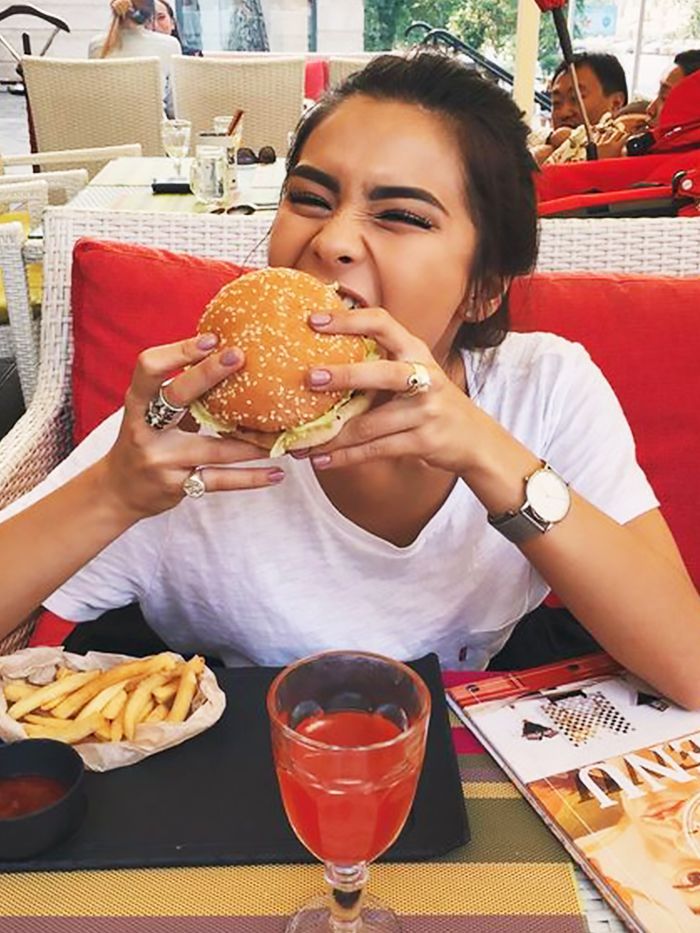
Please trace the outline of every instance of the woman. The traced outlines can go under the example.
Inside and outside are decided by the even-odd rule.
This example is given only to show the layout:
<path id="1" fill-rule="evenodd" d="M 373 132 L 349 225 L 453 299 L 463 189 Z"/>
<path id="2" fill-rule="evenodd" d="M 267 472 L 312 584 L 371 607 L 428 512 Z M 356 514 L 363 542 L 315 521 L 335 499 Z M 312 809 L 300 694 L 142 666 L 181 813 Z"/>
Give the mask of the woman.
<path id="1" fill-rule="evenodd" d="M 615 397 L 582 348 L 548 334 L 507 334 L 507 293 L 512 277 L 531 270 L 536 256 L 536 207 L 526 128 L 509 96 L 451 59 L 426 52 L 411 58 L 380 56 L 314 108 L 302 122 L 288 158 L 288 175 L 269 245 L 270 264 L 294 267 L 339 284 L 356 308 L 336 316 L 315 312 L 308 321 L 318 331 L 367 334 L 385 348 L 386 360 L 311 371 L 308 383 L 321 393 L 338 387 L 379 390 L 379 403 L 350 422 L 334 442 L 305 456 L 270 462 L 241 441 L 189 434 L 173 426 L 157 432 L 143 420 L 164 378 L 188 365 L 164 390 L 169 404 L 187 405 L 220 379 L 246 365 L 241 352 L 206 335 L 142 353 L 122 413 L 112 416 L 36 491 L 8 509 L 0 529 L 0 554 L 7 578 L 2 623 L 7 632 L 43 603 L 61 616 L 84 622 L 113 607 L 138 601 L 153 629 L 175 649 L 219 656 L 227 663 L 281 663 L 323 648 L 356 646 L 406 658 L 435 650 L 445 668 L 483 667 L 505 642 L 519 618 L 540 603 L 551 586 L 605 649 L 683 705 L 699 706 L 700 603 L 635 457 L 632 438 Z M 182 493 L 198 464 L 208 493 L 197 500 Z M 418 363 L 427 391 L 405 394 Z"/>
<path id="2" fill-rule="evenodd" d="M 155 32 L 161 33 L 176 38 L 181 47 L 182 54 L 201 57 L 202 53 L 201 49 L 188 47 L 184 44 L 179 31 L 176 15 L 174 10 L 170 3 L 165 0 L 155 0 L 155 16 L 153 22 L 153 28 Z"/>
<path id="3" fill-rule="evenodd" d="M 172 115 L 170 84 L 171 62 L 172 55 L 181 55 L 181 48 L 178 39 L 172 36 L 154 32 L 152 27 L 155 16 L 155 0 L 111 0 L 112 21 L 108 34 L 97 36 L 90 41 L 88 52 L 88 58 L 114 58 L 159 57 L 164 85 L 164 99 L 168 116 Z"/>

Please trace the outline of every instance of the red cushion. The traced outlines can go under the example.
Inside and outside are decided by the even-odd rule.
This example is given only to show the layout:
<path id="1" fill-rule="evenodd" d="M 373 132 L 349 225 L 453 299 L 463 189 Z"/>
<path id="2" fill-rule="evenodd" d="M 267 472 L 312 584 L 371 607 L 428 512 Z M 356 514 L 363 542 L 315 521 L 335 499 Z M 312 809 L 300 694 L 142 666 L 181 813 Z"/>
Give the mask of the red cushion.
<path id="1" fill-rule="evenodd" d="M 40 614 L 36 622 L 28 643 L 29 647 L 40 646 L 49 646 L 54 647 L 61 646 L 77 625 L 58 616 L 48 610 L 44 609 Z"/>
<path id="2" fill-rule="evenodd" d="M 329 64 L 327 59 L 311 59 L 306 62 L 305 69 L 305 97 L 315 100 L 319 99 L 328 87 L 329 73 Z"/>
<path id="3" fill-rule="evenodd" d="M 172 342 L 192 335 L 205 305 L 223 285 L 239 276 L 244 270 L 233 263 L 199 258 L 135 245 L 84 239 L 75 245 L 72 275 L 72 310 L 75 353 L 72 374 L 74 417 L 74 439 L 76 444 L 107 416 L 121 406 L 138 354 L 148 346 Z"/>
<path id="4" fill-rule="evenodd" d="M 626 414 L 637 443 L 638 458 L 654 488 L 693 579 L 700 587 L 700 535 L 697 529 L 700 500 L 700 278 L 686 279 L 587 273 L 572 274 L 555 273 L 538 275 L 515 282 L 512 293 L 513 330 L 525 331 L 541 330 L 553 332 L 583 344 L 611 383 Z"/>

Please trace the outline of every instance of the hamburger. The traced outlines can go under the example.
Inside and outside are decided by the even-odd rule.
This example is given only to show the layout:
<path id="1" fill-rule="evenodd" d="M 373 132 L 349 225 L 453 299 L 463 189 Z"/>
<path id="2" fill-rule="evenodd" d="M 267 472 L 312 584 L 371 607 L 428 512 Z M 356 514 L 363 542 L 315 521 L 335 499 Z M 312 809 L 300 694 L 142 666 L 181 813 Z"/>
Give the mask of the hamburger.
<path id="1" fill-rule="evenodd" d="M 362 336 L 318 333 L 309 326 L 308 316 L 315 311 L 345 312 L 348 306 L 338 293 L 336 284 L 326 285 L 309 274 L 286 268 L 267 268 L 245 274 L 223 287 L 207 306 L 198 324 L 198 333 L 216 333 L 220 345 L 237 346 L 245 355 L 244 366 L 208 391 L 191 406 L 192 414 L 199 423 L 223 435 L 233 435 L 267 449 L 274 458 L 290 450 L 312 447 L 327 442 L 337 435 L 348 420 L 369 408 L 371 399 L 366 393 L 351 391 L 313 391 L 306 384 L 310 368 L 358 362 L 378 357 L 375 342 Z"/>

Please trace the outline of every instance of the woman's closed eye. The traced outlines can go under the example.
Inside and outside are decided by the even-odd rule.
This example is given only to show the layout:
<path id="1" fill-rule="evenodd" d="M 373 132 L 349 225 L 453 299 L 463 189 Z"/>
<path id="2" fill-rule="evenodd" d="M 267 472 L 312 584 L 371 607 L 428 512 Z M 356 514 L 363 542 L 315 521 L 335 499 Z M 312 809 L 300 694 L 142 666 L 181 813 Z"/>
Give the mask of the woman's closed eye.
<path id="1" fill-rule="evenodd" d="M 429 218 L 406 209 L 396 208 L 385 209 L 374 215 L 379 219 L 386 222 L 406 224 L 418 227 L 427 230 L 433 229 L 434 225 Z"/>
<path id="2" fill-rule="evenodd" d="M 287 198 L 290 203 L 297 206 L 323 210 L 331 210 L 331 206 L 327 199 L 318 194 L 307 191 L 291 190 L 287 192 Z"/>

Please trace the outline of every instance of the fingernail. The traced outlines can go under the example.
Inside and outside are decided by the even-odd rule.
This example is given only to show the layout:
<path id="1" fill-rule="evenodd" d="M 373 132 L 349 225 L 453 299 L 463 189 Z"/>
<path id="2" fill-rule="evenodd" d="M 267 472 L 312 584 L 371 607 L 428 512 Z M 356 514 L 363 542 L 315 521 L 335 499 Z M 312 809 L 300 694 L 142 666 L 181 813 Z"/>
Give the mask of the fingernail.
<path id="1" fill-rule="evenodd" d="M 272 484 L 276 484 L 282 482 L 285 478 L 285 474 L 283 470 L 278 469 L 268 472 L 267 476 L 268 482 Z"/>
<path id="2" fill-rule="evenodd" d="M 330 383 L 331 379 L 331 374 L 329 371 L 322 369 L 315 369 L 310 371 L 309 378 L 310 385 L 315 387 L 324 386 Z"/>
<path id="3" fill-rule="evenodd" d="M 289 451 L 289 453 L 293 458 L 298 459 L 302 459 L 308 456 L 309 448 L 302 448 L 298 449 Z"/>
<path id="4" fill-rule="evenodd" d="M 214 334 L 202 334 L 197 341 L 197 347 L 202 350 L 208 350 L 215 347 L 218 341 L 218 337 Z"/>
<path id="5" fill-rule="evenodd" d="M 311 461 L 314 467 L 322 469 L 330 465 L 332 457 L 328 454 L 319 454 L 311 457 Z"/>
<path id="6" fill-rule="evenodd" d="M 241 357 L 239 351 L 232 349 L 228 349 L 223 351 L 220 357 L 221 364 L 225 366 L 232 366 L 240 362 Z"/>
<path id="7" fill-rule="evenodd" d="M 332 315 L 325 313 L 314 313 L 309 316 L 309 323 L 313 326 L 325 326 L 331 323 Z"/>

